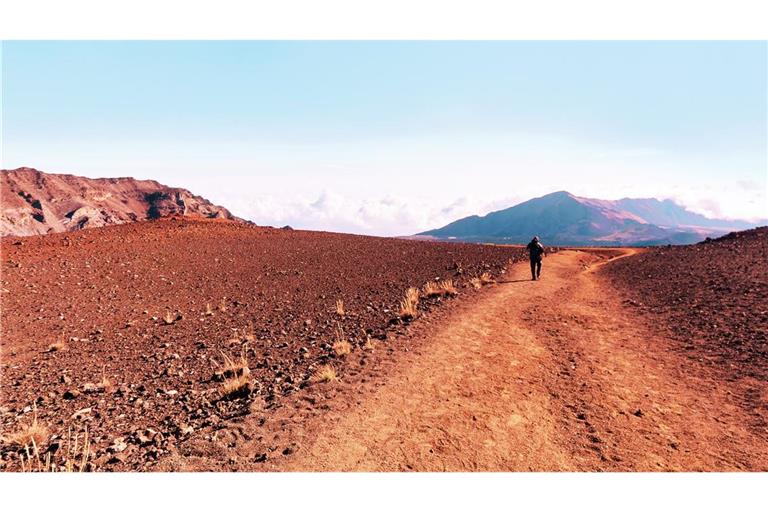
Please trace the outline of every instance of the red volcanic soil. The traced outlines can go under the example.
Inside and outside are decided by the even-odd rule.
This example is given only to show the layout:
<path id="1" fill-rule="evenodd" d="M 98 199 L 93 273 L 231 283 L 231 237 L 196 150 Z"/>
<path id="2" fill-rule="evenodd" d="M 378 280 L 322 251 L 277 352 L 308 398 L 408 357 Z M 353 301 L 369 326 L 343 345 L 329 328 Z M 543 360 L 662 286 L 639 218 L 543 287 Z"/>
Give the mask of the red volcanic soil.
<path id="1" fill-rule="evenodd" d="M 689 357 L 710 363 L 732 378 L 750 377 L 768 382 L 768 228 L 764 227 L 730 234 L 694 245 L 653 248 L 631 258 L 625 258 L 605 267 L 604 271 L 616 287 L 627 295 L 625 304 L 648 316 L 658 328 L 668 329 L 679 342 L 678 348 Z"/>
<path id="2" fill-rule="evenodd" d="M 228 221 L 209 221 L 173 218 L 35 237 L 2 239 L 2 375 L 0 403 L 0 423 L 6 436 L 37 415 L 39 423 L 48 426 L 53 436 L 42 447 L 61 461 L 66 431 L 82 432 L 87 424 L 92 448 L 90 470 L 149 469 L 186 439 L 214 437 L 221 422 L 258 413 L 265 430 L 265 456 L 291 456 L 290 440 L 268 443 L 268 428 L 276 438 L 281 429 L 268 421 L 288 395 L 304 395 L 308 404 L 321 408 L 323 396 L 312 382 L 319 365 L 332 364 L 342 379 L 363 378 L 371 362 L 408 347 L 392 339 L 411 328 L 396 317 L 406 288 L 437 279 L 453 279 L 462 295 L 475 294 L 467 280 L 486 272 L 498 277 L 510 260 L 520 260 L 520 248 L 426 242 L 264 228 Z M 224 397 L 221 384 L 224 353 L 235 360 L 246 350 L 253 390 L 237 397 Z M 0 445 L 0 469 L 19 470 L 19 450 L 7 441 Z M 353 347 L 350 355 L 336 356 L 332 347 L 338 327 Z M 419 302 L 420 315 L 454 299 L 438 296 Z M 369 335 L 380 348 L 373 352 L 366 350 Z M 336 300 L 343 300 L 346 315 L 336 314 Z"/>

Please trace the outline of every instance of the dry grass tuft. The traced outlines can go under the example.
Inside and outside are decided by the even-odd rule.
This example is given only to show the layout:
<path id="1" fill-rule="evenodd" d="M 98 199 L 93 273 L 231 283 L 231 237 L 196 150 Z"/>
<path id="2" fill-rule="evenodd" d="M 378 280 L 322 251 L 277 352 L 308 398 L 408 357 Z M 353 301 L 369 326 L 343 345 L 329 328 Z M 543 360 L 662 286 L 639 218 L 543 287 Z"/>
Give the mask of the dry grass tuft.
<path id="1" fill-rule="evenodd" d="M 251 383 L 250 378 L 251 372 L 248 366 L 247 357 L 247 345 L 243 345 L 242 352 L 239 360 L 234 360 L 222 352 L 224 362 L 223 373 L 224 378 L 222 385 L 223 396 L 227 398 L 233 398 L 241 396 L 247 396 L 251 389 Z"/>
<path id="2" fill-rule="evenodd" d="M 64 464 L 58 464 L 53 460 L 51 452 L 46 452 L 44 456 L 41 456 L 40 449 L 41 445 L 33 441 L 29 444 L 23 446 L 24 451 L 21 456 L 21 472 L 83 472 L 87 466 L 90 453 L 90 443 L 87 426 L 81 442 L 80 436 L 76 434 L 73 439 L 70 427 L 67 433 L 67 437 L 64 443 L 65 448 L 63 454 Z"/>
<path id="3" fill-rule="evenodd" d="M 48 346 L 47 352 L 51 353 L 54 352 L 58 352 L 66 350 L 67 347 L 65 342 L 61 341 L 59 341 L 52 344 Z"/>
<path id="4" fill-rule="evenodd" d="M 246 396 L 251 392 L 251 384 L 249 376 L 245 374 L 241 374 L 233 377 L 226 378 L 222 384 L 222 388 L 223 396 L 227 398 L 234 398 Z"/>
<path id="5" fill-rule="evenodd" d="M 440 282 L 440 287 L 445 294 L 450 295 L 458 295 L 458 290 L 454 284 L 453 280 L 448 279 Z"/>
<path id="6" fill-rule="evenodd" d="M 335 368 L 331 365 L 321 365 L 314 374 L 314 380 L 320 382 L 335 382 L 339 380 Z"/>
<path id="7" fill-rule="evenodd" d="M 103 391 L 109 392 L 113 391 L 115 387 L 113 382 L 107 377 L 105 372 L 106 366 L 103 366 L 102 373 L 102 378 L 100 382 L 96 386 L 98 390 Z"/>
<path id="8" fill-rule="evenodd" d="M 342 299 L 338 299 L 336 302 L 336 314 L 340 316 L 345 316 L 345 312 L 344 303 Z"/>
<path id="9" fill-rule="evenodd" d="M 6 444 L 16 448 L 37 447 L 41 447 L 48 441 L 50 434 L 48 427 L 43 424 L 38 422 L 36 407 L 34 406 L 32 423 L 21 423 L 18 430 L 4 437 L 3 440 Z"/>
<path id="10" fill-rule="evenodd" d="M 413 303 L 414 307 L 418 305 L 420 296 L 419 292 L 417 288 L 411 287 L 406 292 L 406 300 L 412 303 Z"/>
<path id="11" fill-rule="evenodd" d="M 347 340 L 343 340 L 334 343 L 333 346 L 334 353 L 338 356 L 342 356 L 346 355 L 350 353 L 352 349 L 352 345 Z"/>
<path id="12" fill-rule="evenodd" d="M 240 358 L 236 360 L 231 358 L 226 354 L 222 352 L 223 362 L 223 372 L 225 377 L 242 374 L 250 375 L 250 371 L 247 360 L 247 346 L 245 343 L 242 347 Z"/>
<path id="13" fill-rule="evenodd" d="M 343 356 L 349 354 L 352 350 L 352 346 L 350 342 L 346 340 L 341 326 L 338 323 L 335 334 L 335 340 L 332 346 L 334 353 L 338 356 Z"/>
<path id="14" fill-rule="evenodd" d="M 422 291 L 423 295 L 427 297 L 434 297 L 443 295 L 445 292 L 437 283 L 433 281 L 429 281 L 423 286 Z"/>
<path id="15" fill-rule="evenodd" d="M 416 317 L 417 311 L 416 307 L 413 303 L 409 301 L 404 299 L 400 305 L 400 319 L 411 319 Z"/>
<path id="16" fill-rule="evenodd" d="M 401 319 L 406 320 L 415 318 L 417 314 L 417 307 L 419 300 L 419 293 L 418 289 L 411 287 L 406 292 L 405 297 L 400 304 L 400 311 L 399 315 Z"/>
<path id="17" fill-rule="evenodd" d="M 474 277 L 469 280 L 470 285 L 476 289 L 480 289 L 482 286 L 492 284 L 496 282 L 493 278 L 489 272 L 484 272 L 478 277 Z"/>
<path id="18" fill-rule="evenodd" d="M 366 340 L 363 346 L 363 349 L 369 351 L 373 351 L 376 347 L 376 342 L 369 336 L 371 335 L 366 335 Z"/>
<path id="19" fill-rule="evenodd" d="M 254 342 L 256 338 L 255 335 L 253 323 L 252 321 L 249 321 L 247 326 L 244 330 L 244 340 L 247 342 Z"/>

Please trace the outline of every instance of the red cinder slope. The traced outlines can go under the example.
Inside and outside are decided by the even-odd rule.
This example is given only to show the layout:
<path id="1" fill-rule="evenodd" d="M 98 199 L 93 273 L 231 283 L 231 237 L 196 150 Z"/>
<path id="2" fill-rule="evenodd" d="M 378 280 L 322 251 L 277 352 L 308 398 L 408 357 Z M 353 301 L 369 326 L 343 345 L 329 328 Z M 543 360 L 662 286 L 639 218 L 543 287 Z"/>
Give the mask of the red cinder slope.
<path id="1" fill-rule="evenodd" d="M 152 180 L 138 180 L 131 178 L 107 178 L 93 179 L 63 174 L 49 174 L 30 168 L 0 171 L 0 236 L 26 236 L 56 232 L 75 231 L 80 229 L 138 221 L 172 215 L 195 216 L 213 218 L 234 219 L 229 211 L 183 189 L 166 186 Z"/>
<path id="2" fill-rule="evenodd" d="M 766 381 L 768 377 L 768 226 L 750 230 L 732 233 L 716 240 L 709 240 L 695 245 L 654 248 L 631 258 L 625 258 L 605 267 L 604 271 L 618 289 L 625 290 L 627 306 L 649 316 L 654 326 L 668 328 L 678 340 L 680 350 L 694 359 L 709 361 L 735 378 L 747 376 Z"/>
<path id="3" fill-rule="evenodd" d="M 144 469 L 190 434 L 209 436 L 226 421 L 257 411 L 255 418 L 271 418 L 274 410 L 300 396 L 321 406 L 330 387 L 313 386 L 313 376 L 321 364 L 332 364 L 342 379 L 369 378 L 375 356 L 385 358 L 408 347 L 394 340 L 412 324 L 399 320 L 399 307 L 407 288 L 452 278 L 461 298 L 480 293 L 468 281 L 486 272 L 497 278 L 508 262 L 523 257 L 520 248 L 465 244 L 431 243 L 329 233 L 263 228 L 243 223 L 173 217 L 153 222 L 141 222 L 21 239 L 9 237 L 1 240 L 0 335 L 0 439 L 30 418 L 32 403 L 36 403 L 38 420 L 60 436 L 88 425 L 96 469 Z M 239 361 L 242 354 L 248 359 L 253 393 L 244 397 L 222 398 L 224 354 Z M 415 323 L 429 319 L 432 310 L 458 302 L 451 295 L 421 298 Z M 18 458 L 10 459 L 13 447 L 0 440 L 0 469 L 19 469 Z M 351 343 L 351 353 L 339 356 L 332 346 L 342 336 Z M 108 447 L 120 436 L 129 447 L 115 456 Z M 267 445 L 262 452 L 279 455 L 287 446 Z M 157 445 L 144 440 L 145 429 L 153 429 Z M 73 418 L 83 409 L 89 410 L 88 423 Z M 338 300 L 343 301 L 344 314 L 337 314 Z M 380 343 L 374 354 L 371 343 Z M 107 379 L 113 386 L 98 385 Z M 278 423 L 275 433 L 285 430 Z"/>

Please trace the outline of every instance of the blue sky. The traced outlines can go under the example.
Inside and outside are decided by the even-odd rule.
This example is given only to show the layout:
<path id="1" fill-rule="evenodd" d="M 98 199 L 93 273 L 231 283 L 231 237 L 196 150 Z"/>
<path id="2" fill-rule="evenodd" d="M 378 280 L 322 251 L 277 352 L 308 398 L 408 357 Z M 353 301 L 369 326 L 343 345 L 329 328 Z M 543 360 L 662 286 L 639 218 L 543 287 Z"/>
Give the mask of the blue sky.
<path id="1" fill-rule="evenodd" d="M 258 223 L 375 234 L 406 234 L 441 225 L 460 216 L 502 208 L 531 197 L 562 189 L 586 196 L 605 198 L 650 196 L 674 198 L 693 209 L 709 215 L 745 218 L 768 217 L 767 45 L 761 42 L 251 42 L 4 42 L 2 50 L 3 169 L 21 166 L 88 176 L 133 176 L 185 187 Z"/>

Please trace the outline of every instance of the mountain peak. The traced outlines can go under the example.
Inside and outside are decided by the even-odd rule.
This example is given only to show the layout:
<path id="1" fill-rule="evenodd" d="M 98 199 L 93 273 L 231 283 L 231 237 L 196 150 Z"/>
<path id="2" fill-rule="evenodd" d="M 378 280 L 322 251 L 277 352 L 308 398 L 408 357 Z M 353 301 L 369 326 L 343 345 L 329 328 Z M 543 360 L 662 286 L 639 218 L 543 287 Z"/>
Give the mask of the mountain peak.
<path id="1" fill-rule="evenodd" d="M 576 198 L 578 197 L 569 192 L 564 190 L 560 190 L 560 191 L 553 192 L 545 195 L 538 199 L 549 198 L 562 198 L 566 197 L 571 198 Z"/>
<path id="2" fill-rule="evenodd" d="M 664 243 L 690 243 L 702 240 L 707 236 L 723 234 L 731 230 L 752 227 L 746 223 L 715 220 L 690 212 L 671 200 L 661 201 L 655 198 L 610 200 L 594 199 L 576 196 L 568 191 L 560 190 L 524 202 L 509 208 L 489 213 L 483 217 L 472 216 L 455 221 L 441 228 L 420 233 L 438 238 L 448 238 L 461 240 L 512 243 L 524 243 L 535 234 L 541 236 L 545 243 L 564 245 L 645 245 Z"/>

